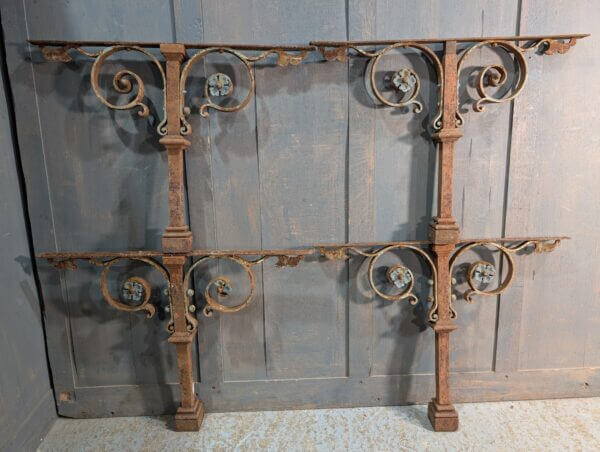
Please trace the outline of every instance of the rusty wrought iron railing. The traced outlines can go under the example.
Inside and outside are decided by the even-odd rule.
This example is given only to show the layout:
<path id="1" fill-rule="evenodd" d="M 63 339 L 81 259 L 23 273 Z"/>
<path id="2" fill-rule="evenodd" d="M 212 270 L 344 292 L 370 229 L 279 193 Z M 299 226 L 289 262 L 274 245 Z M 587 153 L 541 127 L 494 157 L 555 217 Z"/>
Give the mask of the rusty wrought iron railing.
<path id="1" fill-rule="evenodd" d="M 84 252 L 55 252 L 40 254 L 58 269 L 75 269 L 77 261 L 87 261 L 101 267 L 101 292 L 107 303 L 118 309 L 130 312 L 143 311 L 151 318 L 156 310 L 151 298 L 151 284 L 144 278 L 133 276 L 126 278 L 118 295 L 111 294 L 107 282 L 108 274 L 115 264 L 128 260 L 150 266 L 160 274 L 167 285 L 170 342 L 176 346 L 180 385 L 180 405 L 175 416 L 176 430 L 199 430 L 204 414 L 203 404 L 195 395 L 192 368 L 192 344 L 197 332 L 195 295 L 190 283 L 194 271 L 200 264 L 225 260 L 237 265 L 247 274 L 250 289 L 239 305 L 229 306 L 221 302 L 230 292 L 234 283 L 224 276 L 215 276 L 204 286 L 202 312 L 210 317 L 214 312 L 233 313 L 241 311 L 254 299 L 254 267 L 272 258 L 279 267 L 295 267 L 309 255 L 329 259 L 349 259 L 355 256 L 368 260 L 368 279 L 371 290 L 379 297 L 390 302 L 408 301 L 414 304 L 419 301 L 414 289 L 415 271 L 402 264 L 387 267 L 384 288 L 374 280 L 374 272 L 382 255 L 400 251 L 412 253 L 425 264 L 430 291 L 427 299 L 429 323 L 435 331 L 436 393 L 429 406 L 429 417 L 435 431 L 452 431 L 458 429 L 458 415 L 451 402 L 449 383 L 449 333 L 456 329 L 456 296 L 453 292 L 457 259 L 471 249 L 481 247 L 500 252 L 506 263 L 506 271 L 500 272 L 492 262 L 481 260 L 470 263 L 464 277 L 469 287 L 462 297 L 470 303 L 475 295 L 495 296 L 507 289 L 513 278 L 515 268 L 514 255 L 520 251 L 553 251 L 567 237 L 532 237 L 463 239 L 452 211 L 454 142 L 462 137 L 460 129 L 464 121 L 458 106 L 459 73 L 474 51 L 488 46 L 504 53 L 515 65 L 515 77 L 509 77 L 510 70 L 503 63 L 487 65 L 479 70 L 475 83 L 478 98 L 473 109 L 479 113 L 489 104 L 513 101 L 524 88 L 527 78 L 527 53 L 550 55 L 564 53 L 586 34 L 569 35 L 370 41 L 317 41 L 305 46 L 274 46 L 235 44 L 213 44 L 75 41 L 33 41 L 47 60 L 69 62 L 74 51 L 94 60 L 91 70 L 92 89 L 101 102 L 111 109 L 136 111 L 142 117 L 151 113 L 145 102 L 144 80 L 129 68 L 114 74 L 112 86 L 117 93 L 134 95 L 125 104 L 112 103 L 101 89 L 98 77 L 107 58 L 122 52 L 141 54 L 157 69 L 163 81 L 163 109 L 156 129 L 168 154 L 169 224 L 162 235 L 162 251 Z M 430 125 L 433 140 L 438 143 L 439 169 L 437 215 L 431 219 L 428 241 L 318 244 L 296 249 L 274 250 L 192 250 L 192 235 L 185 217 L 184 151 L 191 145 L 186 138 L 193 131 L 187 119 L 191 111 L 186 100 L 186 86 L 191 68 L 210 54 L 228 54 L 240 61 L 250 82 L 248 93 L 232 105 L 226 106 L 214 99 L 231 96 L 234 89 L 233 79 L 224 73 L 214 73 L 205 78 L 204 103 L 197 105 L 200 115 L 207 116 L 210 111 L 235 112 L 245 107 L 254 94 L 255 84 L 252 63 L 269 59 L 279 66 L 299 65 L 311 52 L 320 52 L 326 61 L 346 62 L 350 58 L 366 58 L 368 83 L 376 100 L 391 108 L 411 107 L 417 115 L 423 108 L 420 98 L 421 78 L 411 67 L 400 68 L 384 81 L 393 95 L 385 96 L 376 75 L 377 66 L 385 56 L 400 49 L 411 49 L 423 57 L 436 73 L 437 109 Z M 503 97 L 489 90 L 505 86 Z M 159 49 L 163 62 L 152 49 Z M 496 280 L 497 286 L 488 288 Z"/>

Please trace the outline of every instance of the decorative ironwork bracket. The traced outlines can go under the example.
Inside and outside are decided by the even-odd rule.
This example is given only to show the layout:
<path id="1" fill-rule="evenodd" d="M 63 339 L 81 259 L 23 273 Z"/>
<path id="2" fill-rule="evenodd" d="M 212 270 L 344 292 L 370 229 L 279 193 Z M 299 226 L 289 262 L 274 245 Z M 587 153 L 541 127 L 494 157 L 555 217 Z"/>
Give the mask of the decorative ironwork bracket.
<path id="1" fill-rule="evenodd" d="M 464 64 L 475 50 L 486 47 L 499 50 L 514 58 L 517 69 L 517 78 L 512 89 L 506 86 L 504 96 L 496 97 L 488 92 L 489 88 L 501 88 L 508 80 L 509 71 L 504 63 L 488 65 L 480 69 L 475 85 L 479 96 L 472 108 L 477 112 L 484 111 L 486 103 L 504 103 L 515 99 L 522 90 L 527 79 L 528 65 L 525 57 L 528 52 L 537 52 L 544 55 L 564 54 L 581 39 L 590 35 L 584 34 L 569 35 L 495 37 L 483 38 L 458 38 L 445 40 L 437 39 L 386 41 L 314 41 L 310 43 L 317 47 L 326 60 L 344 62 L 353 57 L 368 58 L 368 80 L 374 97 L 384 105 L 395 108 L 414 106 L 414 113 L 420 113 L 423 109 L 423 105 L 418 99 L 421 83 L 419 76 L 410 68 L 401 68 L 388 78 L 388 86 L 400 100 L 393 101 L 383 95 L 376 79 L 376 71 L 382 57 L 395 51 L 406 49 L 418 52 L 433 68 L 437 78 L 438 110 L 433 112 L 432 129 L 438 132 L 442 127 L 442 117 L 444 113 L 444 92 L 450 95 L 449 87 L 458 90 L 459 84 L 457 75 L 464 69 Z M 456 45 L 455 56 L 459 58 L 456 67 L 445 68 L 435 50 L 435 46 L 452 42 Z M 456 104 L 455 119 L 455 126 L 462 126 L 464 120 Z M 447 80 L 453 83 L 443 83 Z"/>
<path id="2" fill-rule="evenodd" d="M 149 116 L 143 79 L 132 70 L 124 69 L 114 74 L 112 86 L 118 94 L 134 94 L 126 103 L 112 103 L 100 88 L 99 75 L 105 60 L 119 52 L 133 52 L 144 55 L 159 72 L 163 83 L 163 112 L 157 123 L 157 131 L 168 153 L 169 181 L 169 223 L 163 235 L 162 251 L 128 251 L 122 252 L 44 253 L 39 255 L 59 269 L 74 269 L 79 259 L 101 266 L 101 291 L 106 302 L 117 309 L 129 312 L 143 311 L 151 318 L 156 311 L 150 282 L 138 276 L 131 276 L 122 283 L 120 296 L 115 298 L 110 292 L 107 282 L 108 273 L 116 263 L 128 260 L 148 265 L 159 273 L 165 282 L 169 303 L 164 309 L 171 314 L 166 329 L 171 333 L 169 341 L 176 346 L 179 371 L 181 404 L 175 417 L 176 430 L 199 430 L 205 409 L 194 393 L 191 346 L 197 332 L 196 308 L 191 280 L 194 270 L 204 263 L 226 260 L 238 266 L 248 275 L 249 291 L 235 307 L 222 302 L 234 289 L 228 277 L 217 276 L 205 284 L 203 313 L 210 316 L 216 311 L 230 313 L 241 311 L 252 302 L 254 287 L 254 267 L 273 257 L 278 267 L 294 267 L 309 256 L 331 259 L 347 259 L 356 254 L 368 260 L 367 280 L 374 295 L 391 302 L 406 300 L 413 304 L 420 302 L 415 287 L 415 271 L 401 262 L 387 267 L 384 281 L 377 281 L 374 272 L 382 255 L 400 252 L 411 252 L 426 265 L 431 293 L 427 297 L 428 319 L 436 335 L 436 395 L 429 406 L 429 417 L 436 432 L 458 429 L 458 416 L 451 402 L 449 387 L 449 333 L 456 328 L 453 286 L 456 282 L 459 258 L 471 250 L 481 248 L 498 251 L 506 260 L 506 275 L 491 262 L 480 260 L 470 263 L 464 277 L 469 288 L 461 296 L 470 303 L 475 295 L 496 296 L 508 288 L 514 276 L 514 255 L 520 251 L 533 250 L 541 252 L 554 250 L 565 237 L 536 237 L 485 239 L 461 239 L 458 225 L 452 214 L 454 142 L 462 136 L 459 128 L 464 122 L 458 106 L 459 73 L 475 49 L 487 47 L 505 52 L 515 60 L 517 75 L 512 88 L 506 87 L 510 70 L 503 64 L 490 64 L 480 69 L 475 85 L 478 96 L 473 105 L 475 111 L 483 112 L 485 105 L 512 101 L 523 90 L 527 77 L 526 52 L 537 52 L 548 55 L 565 53 L 580 39 L 589 35 L 570 35 L 380 41 L 312 42 L 307 46 L 270 46 L 219 44 L 180 44 L 120 42 L 29 41 L 39 47 L 46 60 L 69 62 L 73 51 L 94 59 L 91 72 L 92 90 L 103 104 L 117 110 L 135 109 L 140 116 Z M 255 86 L 252 64 L 274 57 L 278 66 L 298 65 L 313 51 L 319 50 L 326 60 L 344 62 L 350 57 L 368 58 L 368 79 L 374 99 L 392 108 L 412 107 L 415 114 L 425 110 L 420 97 L 421 78 L 411 67 L 399 68 L 386 82 L 394 90 L 395 99 L 384 96 L 376 78 L 377 65 L 388 54 L 402 49 L 416 51 L 435 69 L 438 97 L 437 110 L 432 115 L 431 128 L 439 149 L 438 213 L 430 222 L 429 241 L 332 244 L 319 244 L 299 249 L 275 250 L 192 250 L 192 235 L 184 215 L 183 151 L 191 144 L 185 137 L 193 132 L 187 118 L 191 111 L 186 102 L 189 73 L 194 65 L 210 55 L 229 55 L 241 63 L 249 80 L 249 92 L 230 107 L 215 98 L 230 98 L 235 89 L 231 76 L 216 72 L 207 76 L 203 89 L 205 101 L 197 106 L 201 116 L 207 116 L 210 109 L 222 112 L 238 112 L 250 102 Z M 499 98 L 490 92 L 490 88 L 504 88 Z M 164 63 L 149 49 L 160 49 Z M 496 288 L 488 287 L 496 278 L 499 282 Z M 440 44 L 444 47 L 442 59 L 438 56 Z"/>

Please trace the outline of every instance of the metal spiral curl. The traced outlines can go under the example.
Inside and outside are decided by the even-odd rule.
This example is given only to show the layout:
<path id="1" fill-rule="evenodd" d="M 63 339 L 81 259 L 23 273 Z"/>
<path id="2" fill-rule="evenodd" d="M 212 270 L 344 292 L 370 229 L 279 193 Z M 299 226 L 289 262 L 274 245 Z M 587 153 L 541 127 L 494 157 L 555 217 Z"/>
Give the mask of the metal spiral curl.
<path id="1" fill-rule="evenodd" d="M 135 276 L 127 279 L 123 285 L 123 289 L 130 291 L 133 294 L 134 289 L 141 286 L 143 290 L 143 298 L 139 304 L 135 305 L 126 304 L 112 297 L 107 285 L 107 275 L 113 265 L 118 262 L 124 260 L 131 260 L 141 262 L 146 264 L 157 270 L 163 277 L 168 284 L 169 282 L 169 275 L 166 269 L 160 264 L 149 258 L 137 257 L 118 257 L 105 262 L 93 262 L 93 263 L 104 267 L 101 274 L 101 292 L 106 302 L 117 309 L 129 312 L 134 312 L 144 310 L 147 314 L 147 318 L 153 317 L 156 311 L 155 307 L 149 303 L 151 294 L 151 287 L 148 281 L 143 278 Z M 140 296 L 136 292 L 132 297 L 133 301 Z"/>
<path id="2" fill-rule="evenodd" d="M 223 112 L 234 112 L 243 109 L 250 101 L 255 90 L 255 83 L 254 72 L 250 64 L 264 59 L 273 54 L 277 56 L 277 66 L 297 65 L 307 56 L 308 52 L 304 51 L 297 54 L 291 54 L 280 49 L 271 49 L 263 52 L 255 56 L 247 56 L 233 49 L 220 47 L 213 47 L 202 50 L 193 55 L 186 63 L 181 71 L 180 86 L 181 97 L 180 104 L 180 110 L 181 126 L 180 131 L 182 135 L 189 135 L 192 131 L 191 125 L 185 118 L 189 113 L 189 108 L 185 106 L 186 85 L 190 70 L 197 62 L 203 59 L 208 55 L 214 53 L 227 53 L 233 56 L 242 62 L 243 66 L 247 72 L 250 82 L 250 86 L 247 95 L 235 105 L 229 107 L 221 106 L 213 101 L 208 80 L 204 87 L 204 96 L 208 101 L 199 105 L 199 112 L 201 116 L 208 117 L 209 113 L 209 108 Z M 230 88 L 224 95 L 230 95 L 234 89 L 232 84 Z"/>
<path id="3" fill-rule="evenodd" d="M 149 116 L 149 107 L 142 101 L 145 95 L 145 86 L 140 76 L 127 68 L 119 71 L 114 75 L 112 84 L 115 91 L 122 94 L 128 94 L 132 92 L 133 88 L 133 82 L 137 83 L 137 90 L 133 99 L 122 105 L 112 104 L 102 93 L 99 86 L 99 76 L 101 67 L 107 58 L 114 54 L 122 51 L 127 52 L 138 52 L 143 54 L 150 58 L 159 71 L 161 75 L 163 83 L 163 117 L 157 127 L 158 135 L 166 135 L 167 114 L 166 109 L 166 78 L 164 70 L 161 64 L 153 54 L 142 48 L 137 46 L 116 45 L 105 49 L 97 55 L 91 71 L 91 82 L 94 93 L 103 104 L 112 109 L 119 110 L 126 110 L 135 108 L 139 108 L 138 115 L 144 117 Z"/>
<path id="4" fill-rule="evenodd" d="M 375 76 L 377 67 L 382 57 L 387 53 L 395 49 L 402 48 L 411 48 L 419 51 L 425 54 L 435 69 L 437 74 L 437 85 L 439 92 L 438 112 L 432 123 L 434 129 L 437 130 L 441 128 L 441 123 L 442 113 L 441 106 L 443 103 L 443 67 L 437 55 L 429 47 L 416 43 L 397 43 L 375 52 L 371 52 L 363 50 L 358 47 L 349 46 L 361 55 L 371 59 L 371 64 L 369 80 L 371 88 L 377 99 L 385 105 L 398 108 L 407 106 L 414 105 L 414 112 L 418 113 L 423 110 L 423 106 L 421 102 L 416 99 L 420 91 L 420 80 L 416 73 L 410 71 L 415 77 L 415 84 L 411 90 L 411 94 L 408 99 L 397 102 L 392 102 L 385 98 L 378 89 Z M 332 56 L 338 60 L 340 49 L 342 49 L 345 55 L 346 48 L 341 48 Z M 325 54 L 326 50 L 321 50 L 327 59 L 332 57 Z"/>
<path id="5" fill-rule="evenodd" d="M 463 298 L 469 303 L 473 302 L 473 295 L 494 296 L 499 295 L 509 287 L 513 279 L 515 266 L 513 256 L 516 252 L 527 248 L 531 246 L 535 246 L 535 251 L 539 253 L 544 252 L 552 252 L 560 243 L 560 239 L 555 239 L 549 242 L 542 240 L 530 240 L 524 241 L 514 246 L 505 246 L 495 242 L 477 242 L 469 243 L 457 249 L 450 261 L 450 273 L 452 274 L 457 258 L 469 250 L 476 247 L 494 248 L 507 258 L 507 271 L 506 275 L 495 289 L 481 289 L 481 283 L 489 283 L 496 275 L 496 270 L 492 263 L 485 261 L 478 261 L 470 265 L 466 275 L 467 282 L 470 288 L 464 293 Z M 477 273 L 480 268 L 487 265 L 493 267 L 493 275 L 488 275 L 488 279 L 479 277 Z M 481 281 L 476 282 L 477 278 Z"/>
<path id="6" fill-rule="evenodd" d="M 428 312 L 428 320 L 435 323 L 438 319 L 437 307 L 438 308 L 437 300 L 435 296 L 437 285 L 437 271 L 434 263 L 430 256 L 420 248 L 410 245 L 397 244 L 385 247 L 371 255 L 368 267 L 368 278 L 371 289 L 380 297 L 389 301 L 398 301 L 406 298 L 413 305 L 418 304 L 418 297 L 413 293 L 414 283 L 414 277 L 411 271 L 404 267 L 402 270 L 410 272 L 410 283 L 405 286 L 399 293 L 393 295 L 385 294 L 378 289 L 375 284 L 373 274 L 377 260 L 385 254 L 391 251 L 399 249 L 405 249 L 411 251 L 421 257 L 426 261 L 430 268 L 432 274 L 433 288 L 434 295 L 428 300 L 433 303 Z M 391 273 L 397 266 L 390 268 L 387 273 L 388 282 L 394 283 Z"/>
<path id="7" fill-rule="evenodd" d="M 466 245 L 458 249 L 450 261 L 450 272 L 452 273 L 455 261 L 461 255 L 467 251 L 475 247 L 491 247 L 500 251 L 507 259 L 507 273 L 496 289 L 480 289 L 481 285 L 475 281 L 475 273 L 477 269 L 477 264 L 484 265 L 494 265 L 484 261 L 478 261 L 471 265 L 466 275 L 467 282 L 470 288 L 464 293 L 463 297 L 467 302 L 472 303 L 474 295 L 479 294 L 479 295 L 492 296 L 498 295 L 508 288 L 511 283 L 514 276 L 514 260 L 511 254 L 513 250 L 500 244 L 492 242 L 474 242 Z"/>
<path id="8" fill-rule="evenodd" d="M 459 74 L 466 59 L 472 54 L 474 50 L 487 46 L 494 48 L 500 48 L 507 52 L 509 55 L 513 55 L 519 67 L 517 72 L 518 76 L 513 92 L 509 95 L 505 97 L 499 98 L 491 96 L 486 90 L 486 85 L 495 88 L 502 86 L 508 80 L 508 71 L 502 64 L 491 64 L 484 67 L 480 70 L 476 80 L 476 89 L 480 98 L 475 102 L 473 107 L 476 112 L 481 112 L 485 110 L 484 103 L 502 103 L 511 101 L 517 97 L 526 83 L 528 70 L 526 60 L 523 54 L 524 50 L 517 46 L 506 41 L 501 41 L 489 40 L 477 43 L 464 52 L 458 62 L 457 70 Z M 465 121 L 458 111 L 456 113 L 458 125 L 462 125 Z"/>
<path id="9" fill-rule="evenodd" d="M 376 251 L 364 251 L 354 246 L 346 247 L 330 248 L 322 246 L 318 248 L 321 255 L 329 260 L 346 259 L 350 258 L 348 252 L 353 252 L 369 259 L 367 273 L 369 285 L 374 292 L 383 299 L 389 301 L 398 301 L 406 299 L 413 305 L 418 304 L 418 297 L 413 293 L 414 285 L 414 275 L 408 268 L 403 265 L 395 265 L 389 268 L 386 273 L 387 282 L 399 288 L 399 292 L 395 294 L 388 294 L 384 293 L 376 287 L 374 276 L 375 265 L 380 257 L 385 254 L 394 250 L 408 250 L 420 257 L 426 262 L 430 268 L 432 276 L 431 282 L 434 294 L 427 299 L 431 304 L 428 314 L 428 320 L 433 323 L 437 321 L 439 317 L 437 312 L 438 308 L 438 303 L 435 296 L 438 282 L 437 269 L 431 257 L 423 250 L 415 246 L 407 244 L 393 244 L 382 248 Z"/>
<path id="10" fill-rule="evenodd" d="M 185 276 L 183 285 L 186 296 L 186 302 L 189 303 L 191 294 L 189 289 L 191 276 L 194 269 L 202 263 L 211 260 L 225 260 L 233 262 L 239 265 L 248 274 L 250 285 L 250 290 L 243 302 L 235 306 L 226 306 L 218 302 L 212 295 L 213 289 L 217 294 L 217 296 L 224 297 L 228 296 L 232 289 L 232 285 L 227 277 L 223 276 L 217 276 L 210 281 L 205 287 L 204 294 L 207 305 L 204 311 L 205 315 L 210 316 L 212 311 L 215 310 L 226 313 L 233 313 L 241 310 L 250 305 L 253 300 L 255 287 L 255 277 L 251 267 L 263 261 L 265 256 L 255 261 L 251 261 L 235 256 L 205 256 L 196 261 L 188 270 Z"/>

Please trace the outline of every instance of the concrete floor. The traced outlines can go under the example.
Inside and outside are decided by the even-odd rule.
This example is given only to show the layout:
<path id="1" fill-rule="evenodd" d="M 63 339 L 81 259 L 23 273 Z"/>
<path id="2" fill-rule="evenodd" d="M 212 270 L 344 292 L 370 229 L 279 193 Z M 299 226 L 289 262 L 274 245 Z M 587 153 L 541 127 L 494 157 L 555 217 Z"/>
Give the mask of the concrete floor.
<path id="1" fill-rule="evenodd" d="M 193 433 L 175 433 L 167 428 L 168 418 L 150 417 L 94 419 L 84 420 L 59 419 L 38 449 L 42 451 L 96 451 L 239 450 L 302 451 L 363 450 L 376 451 L 399 450 L 524 450 L 528 451 L 571 450 L 600 451 L 600 398 L 466 404 L 458 405 L 461 426 L 457 433 L 434 433 L 428 423 L 425 406 L 389 407 L 263 412 L 211 413 L 206 416 L 201 431 Z"/>

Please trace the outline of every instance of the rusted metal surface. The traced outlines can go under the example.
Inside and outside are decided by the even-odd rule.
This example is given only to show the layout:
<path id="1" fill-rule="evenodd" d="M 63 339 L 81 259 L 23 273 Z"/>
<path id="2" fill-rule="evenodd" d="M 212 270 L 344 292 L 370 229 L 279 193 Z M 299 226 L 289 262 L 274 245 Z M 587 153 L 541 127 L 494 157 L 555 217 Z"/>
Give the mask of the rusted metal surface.
<path id="1" fill-rule="evenodd" d="M 30 40 L 27 41 L 33 45 L 41 48 L 56 47 L 65 47 L 69 48 L 89 47 L 134 46 L 144 48 L 158 48 L 165 43 L 154 42 L 116 41 L 102 41 L 94 40 L 72 41 L 50 40 Z M 281 45 L 259 44 L 227 43 L 184 43 L 178 43 L 188 49 L 226 48 L 232 49 L 251 51 L 275 50 L 294 51 L 310 51 L 315 49 L 312 45 Z"/>
<path id="2" fill-rule="evenodd" d="M 206 315 L 212 315 L 213 310 L 229 313 L 237 312 L 248 306 L 253 300 L 255 277 L 253 267 L 273 258 L 275 267 L 296 267 L 308 256 L 319 257 L 329 260 L 345 260 L 356 256 L 368 259 L 368 280 L 372 291 L 382 298 L 389 301 L 398 301 L 406 299 L 415 305 L 419 300 L 412 291 L 414 284 L 413 271 L 406 267 L 388 268 L 387 275 L 389 287 L 401 289 L 397 294 L 385 293 L 375 285 L 374 274 L 377 262 L 383 255 L 405 250 L 413 253 L 430 268 L 429 280 L 434 292 L 426 299 L 429 306 L 429 321 L 436 323 L 438 306 L 435 294 L 438 279 L 435 255 L 428 250 L 436 243 L 431 241 L 408 241 L 401 242 L 326 243 L 298 249 L 249 250 L 194 250 L 178 254 L 154 251 L 49 253 L 39 254 L 58 269 L 75 269 L 77 260 L 86 261 L 104 268 L 101 277 L 102 295 L 111 306 L 127 311 L 150 310 L 154 313 L 154 308 L 145 301 L 144 305 L 126 305 L 113 299 L 106 288 L 106 275 L 111 266 L 120 261 L 130 260 L 142 262 L 158 270 L 167 282 L 171 280 L 166 268 L 153 258 L 161 258 L 163 262 L 175 257 L 184 257 L 192 263 L 185 275 L 183 283 L 184 292 L 188 300 L 187 312 L 189 312 L 191 298 L 194 294 L 190 287 L 193 272 L 202 263 L 210 264 L 223 260 L 235 263 L 247 274 L 250 282 L 250 290 L 243 302 L 236 306 L 230 307 L 222 305 L 212 294 L 213 288 L 220 297 L 226 297 L 232 289 L 232 283 L 226 276 L 216 276 L 205 286 L 204 293 L 207 305 L 203 311 Z M 486 239 L 482 238 L 462 239 L 453 246 L 450 261 L 450 274 L 457 258 L 471 249 L 480 247 L 499 251 L 509 259 L 510 278 L 502 285 L 501 290 L 480 291 L 471 286 L 474 293 L 485 295 L 496 295 L 505 290 L 511 283 L 514 264 L 512 256 L 519 251 L 551 252 L 567 237 L 513 237 L 509 238 Z M 390 274 L 394 270 L 401 270 L 408 279 L 403 286 L 396 277 Z M 451 306 L 452 317 L 457 315 Z M 470 297 L 465 296 L 466 301 L 472 301 Z"/>
<path id="3" fill-rule="evenodd" d="M 415 83 L 400 90 L 404 96 L 399 102 L 393 102 L 383 96 L 375 80 L 376 69 L 379 61 L 385 54 L 397 49 L 414 49 L 426 56 L 436 72 L 438 85 L 438 94 L 440 110 L 431 123 L 432 129 L 439 132 L 442 127 L 442 110 L 450 106 L 450 101 L 455 103 L 452 95 L 448 100 L 444 99 L 444 92 L 450 94 L 449 89 L 458 89 L 458 77 L 464 62 L 475 50 L 485 47 L 501 49 L 513 58 L 518 67 L 517 73 L 518 79 L 503 97 L 497 98 L 487 92 L 488 87 L 497 88 L 504 85 L 508 78 L 508 71 L 503 65 L 495 64 L 486 66 L 479 71 L 476 83 L 477 92 L 480 97 L 473 105 L 474 111 L 483 112 L 485 103 L 499 103 L 508 102 L 516 98 L 525 85 L 528 70 L 525 54 L 531 51 L 537 51 L 545 55 L 564 54 L 580 39 L 586 38 L 590 34 L 574 34 L 570 35 L 497 37 L 481 38 L 472 37 L 440 39 L 410 39 L 394 41 L 389 40 L 371 41 L 313 41 L 309 44 L 316 46 L 327 61 L 346 61 L 348 57 L 364 57 L 370 59 L 369 79 L 372 91 L 377 100 L 385 105 L 393 107 L 402 107 L 413 105 L 415 114 L 421 112 L 422 106 L 416 98 L 419 94 L 420 80 L 417 74 L 413 74 Z M 428 45 L 435 44 L 447 45 L 452 42 L 456 47 L 454 60 L 459 55 L 458 65 L 454 62 L 447 67 L 443 67 L 436 55 Z M 446 126 L 444 133 L 448 138 L 459 139 L 461 135 L 452 127 Z M 454 109 L 456 117 L 456 126 L 461 126 L 464 120 L 456 105 Z M 473 45 L 457 48 L 458 43 L 468 43 Z M 410 69 L 401 68 L 397 75 Z M 444 112 L 449 120 L 451 112 Z M 384 46 L 376 51 L 370 48 Z"/>
<path id="4" fill-rule="evenodd" d="M 581 39 L 590 36 L 590 34 L 558 34 L 556 35 L 535 35 L 513 36 L 487 37 L 458 37 L 421 39 L 417 38 L 413 39 L 389 40 L 369 40 L 361 41 L 357 40 L 351 41 L 311 41 L 310 44 L 319 47 L 330 47 L 361 46 L 394 45 L 392 44 L 413 42 L 425 44 L 444 43 L 448 41 L 453 41 L 458 43 L 471 42 L 479 42 L 491 40 L 498 41 L 509 41 L 513 42 L 526 41 L 547 41 Z M 29 42 L 35 43 L 33 40 Z"/>
<path id="5" fill-rule="evenodd" d="M 203 403 L 195 396 L 192 360 L 192 346 L 198 327 L 191 283 L 193 273 L 200 265 L 226 261 L 237 265 L 248 278 L 249 289 L 240 304 L 229 306 L 220 301 L 228 296 L 237 282 L 221 274 L 213 278 L 202 288 L 206 305 L 201 307 L 204 314 L 240 312 L 252 303 L 255 287 L 254 268 L 272 258 L 276 267 L 296 267 L 308 256 L 331 260 L 356 257 L 368 260 L 367 276 L 371 290 L 379 297 L 390 302 L 408 301 L 414 305 L 420 301 L 414 291 L 416 271 L 400 263 L 386 268 L 385 290 L 375 282 L 374 272 L 381 257 L 395 253 L 411 253 L 427 266 L 430 293 L 427 297 L 428 319 L 435 332 L 435 364 L 436 394 L 429 406 L 429 418 L 436 431 L 450 431 L 458 429 L 458 415 L 452 404 L 449 383 L 449 333 L 456 329 L 453 284 L 457 260 L 470 250 L 483 247 L 498 252 L 507 259 L 508 272 L 496 288 L 486 288 L 501 274 L 490 261 L 478 260 L 470 263 L 465 277 L 469 288 L 462 297 L 470 303 L 475 295 L 494 296 L 506 290 L 512 282 L 515 269 L 514 255 L 521 250 L 553 251 L 565 237 L 522 237 L 487 239 L 462 239 L 452 210 L 454 144 L 462 135 L 459 128 L 464 122 L 459 112 L 458 95 L 459 74 L 464 63 L 475 50 L 485 47 L 501 49 L 514 59 L 518 74 L 514 86 L 502 97 L 496 98 L 487 90 L 506 84 L 509 71 L 505 66 L 494 64 L 483 67 L 475 79 L 478 98 L 473 105 L 476 112 L 484 111 L 484 105 L 512 101 L 524 87 L 527 77 L 526 52 L 535 51 L 548 55 L 564 53 L 586 34 L 571 35 L 494 37 L 490 38 L 423 39 L 388 41 L 316 41 L 307 46 L 271 46 L 236 44 L 190 44 L 82 41 L 32 41 L 49 61 L 71 61 L 70 52 L 78 52 L 92 59 L 91 86 L 101 103 L 115 110 L 135 110 L 139 116 L 147 116 L 150 110 L 146 103 L 144 83 L 139 75 L 127 68 L 114 74 L 112 87 L 119 94 L 134 94 L 126 103 L 116 104 L 109 101 L 100 88 L 99 75 L 106 60 L 117 53 L 132 52 L 144 55 L 160 74 L 163 82 L 163 109 L 156 129 L 168 154 L 169 222 L 163 236 L 161 251 L 76 252 L 40 254 L 58 269 L 74 269 L 79 259 L 101 267 L 101 290 L 107 304 L 127 312 L 144 311 L 150 318 L 155 312 L 150 283 L 139 276 L 130 276 L 122 285 L 120 297 L 114 297 L 108 289 L 107 276 L 114 264 L 127 260 L 140 262 L 157 270 L 167 284 L 170 342 L 175 344 L 179 371 L 180 404 L 175 417 L 175 428 L 181 431 L 199 429 L 204 413 Z M 199 113 L 206 117 L 210 111 L 237 112 L 248 104 L 255 90 L 253 63 L 275 56 L 278 66 L 298 65 L 317 48 L 327 61 L 345 61 L 351 56 L 371 59 L 368 77 L 374 97 L 385 106 L 396 108 L 412 106 L 416 114 L 424 108 L 419 98 L 421 82 L 418 74 L 410 68 L 399 68 L 387 81 L 395 88 L 396 99 L 383 96 L 375 77 L 376 66 L 389 52 L 410 49 L 417 52 L 433 67 L 437 79 L 438 107 L 431 122 L 432 138 L 439 146 L 438 214 L 430 221 L 428 241 L 317 244 L 297 249 L 263 250 L 193 250 L 191 232 L 185 216 L 184 152 L 191 144 L 184 136 L 193 132 L 185 117 L 192 111 L 186 104 L 186 85 L 191 68 L 210 54 L 229 55 L 241 62 L 249 81 L 249 93 L 236 103 L 225 106 L 213 99 L 230 96 L 235 90 L 233 79 L 224 73 L 208 74 L 204 88 L 206 102 L 198 105 Z M 440 44 L 444 47 L 441 62 L 430 44 Z M 159 49 L 164 58 L 163 62 L 148 48 Z M 99 51 L 91 51 L 86 48 L 105 48 Z M 187 50 L 198 50 L 190 56 Z"/>

